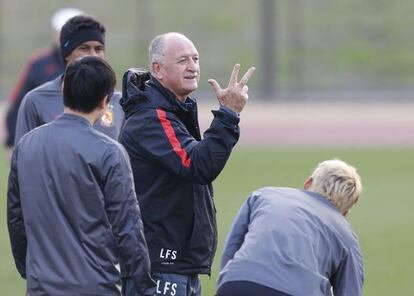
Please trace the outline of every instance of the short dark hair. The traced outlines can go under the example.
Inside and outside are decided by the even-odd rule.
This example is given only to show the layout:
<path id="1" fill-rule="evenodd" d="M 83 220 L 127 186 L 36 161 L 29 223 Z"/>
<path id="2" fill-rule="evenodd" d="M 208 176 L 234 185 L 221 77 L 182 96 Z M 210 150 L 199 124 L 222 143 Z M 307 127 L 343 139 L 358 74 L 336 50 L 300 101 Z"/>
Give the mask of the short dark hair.
<path id="1" fill-rule="evenodd" d="M 105 34 L 106 30 L 104 26 L 97 20 L 93 16 L 87 15 L 78 15 L 69 19 L 63 26 L 60 32 L 60 43 L 61 51 L 63 59 L 71 53 L 80 43 L 92 40 L 96 40 L 100 41 L 104 46 L 105 42 Z M 86 40 L 82 40 L 89 36 L 92 39 Z M 83 36 L 76 36 L 81 34 Z"/>
<path id="2" fill-rule="evenodd" d="M 64 106 L 79 112 L 90 113 L 97 108 L 107 95 L 107 103 L 115 90 L 116 78 L 114 71 L 107 62 L 100 58 L 92 56 L 85 56 L 69 64 L 65 72 L 63 90 Z"/>

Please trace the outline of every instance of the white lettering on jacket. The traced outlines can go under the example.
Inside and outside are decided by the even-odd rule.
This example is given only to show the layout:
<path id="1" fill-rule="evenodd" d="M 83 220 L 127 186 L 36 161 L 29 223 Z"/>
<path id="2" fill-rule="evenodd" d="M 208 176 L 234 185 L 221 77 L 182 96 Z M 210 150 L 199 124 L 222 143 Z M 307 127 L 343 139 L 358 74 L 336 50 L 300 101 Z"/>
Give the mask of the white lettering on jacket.
<path id="1" fill-rule="evenodd" d="M 160 287 L 161 280 L 157 280 L 156 292 L 157 294 L 174 296 L 175 295 L 176 295 L 177 284 L 166 281 L 164 282 L 164 286 L 162 287 Z"/>
<path id="2" fill-rule="evenodd" d="M 160 254 L 160 258 L 165 259 L 175 260 L 177 256 L 177 251 L 175 250 L 173 250 L 161 248 Z"/>

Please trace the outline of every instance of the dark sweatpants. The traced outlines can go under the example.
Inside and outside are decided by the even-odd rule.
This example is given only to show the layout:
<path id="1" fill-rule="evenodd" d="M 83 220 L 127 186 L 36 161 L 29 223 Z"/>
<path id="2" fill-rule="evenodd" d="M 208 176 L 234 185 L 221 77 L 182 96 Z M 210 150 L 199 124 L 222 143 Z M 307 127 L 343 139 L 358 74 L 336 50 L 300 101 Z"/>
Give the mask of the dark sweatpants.
<path id="1" fill-rule="evenodd" d="M 288 294 L 287 294 L 256 283 L 245 281 L 230 281 L 232 282 L 227 282 L 220 286 L 217 292 L 217 296 L 254 296 L 258 295 L 263 296 L 293 296 Z"/>
<path id="2" fill-rule="evenodd" d="M 201 288 L 199 279 L 197 274 L 191 275 L 169 274 L 157 273 L 153 273 L 152 277 L 155 281 L 157 285 L 156 288 L 156 295 L 175 296 L 201 296 Z M 129 278 L 122 278 L 122 296 L 143 296 L 138 294 L 135 288 L 133 281 Z"/>

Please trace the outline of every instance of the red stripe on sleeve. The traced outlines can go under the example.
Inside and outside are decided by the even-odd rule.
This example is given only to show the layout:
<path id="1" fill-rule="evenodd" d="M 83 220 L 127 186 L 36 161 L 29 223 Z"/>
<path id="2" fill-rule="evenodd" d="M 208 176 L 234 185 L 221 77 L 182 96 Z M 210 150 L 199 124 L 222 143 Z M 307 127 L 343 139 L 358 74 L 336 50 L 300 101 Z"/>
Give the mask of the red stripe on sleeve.
<path id="1" fill-rule="evenodd" d="M 157 115 L 166 134 L 168 139 L 174 150 L 180 158 L 183 166 L 188 168 L 191 164 L 191 160 L 188 156 L 187 152 L 182 148 L 181 144 L 177 138 L 174 130 L 172 126 L 170 121 L 167 119 L 165 111 L 158 109 L 157 110 Z"/>
<path id="2" fill-rule="evenodd" d="M 18 96 L 21 91 L 22 88 L 24 83 L 26 80 L 29 72 L 30 66 L 30 64 L 29 64 L 25 66 L 25 68 L 19 78 L 18 82 L 14 88 L 10 97 L 11 98 L 10 101 L 14 104 L 17 102 Z"/>
<path id="3" fill-rule="evenodd" d="M 47 48 L 40 50 L 31 56 L 29 60 L 24 67 L 24 69 L 22 73 L 19 78 L 18 82 L 14 88 L 10 97 L 10 101 L 14 104 L 17 102 L 18 96 L 25 82 L 26 82 L 29 71 L 32 66 L 32 64 L 41 58 L 42 58 L 50 54 L 51 54 L 51 49 Z M 19 99 L 23 99 L 23 96 L 22 98 Z"/>

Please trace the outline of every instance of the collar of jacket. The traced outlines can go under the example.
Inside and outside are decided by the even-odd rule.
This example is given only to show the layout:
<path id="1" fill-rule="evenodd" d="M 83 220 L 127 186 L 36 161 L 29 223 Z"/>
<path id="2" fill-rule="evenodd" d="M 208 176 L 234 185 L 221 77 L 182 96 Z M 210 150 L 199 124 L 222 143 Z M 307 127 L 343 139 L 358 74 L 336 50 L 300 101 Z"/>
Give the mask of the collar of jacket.
<path id="1" fill-rule="evenodd" d="M 148 72 L 142 71 L 138 71 L 138 69 L 130 69 L 124 74 L 123 81 L 123 86 L 122 97 L 120 103 L 127 117 L 139 110 L 148 109 L 160 108 L 167 111 L 182 113 L 193 112 L 196 110 L 196 100 L 188 96 L 186 102 L 179 101 L 171 91 L 161 85 L 161 83 Z"/>
<path id="2" fill-rule="evenodd" d="M 57 119 L 57 120 L 65 122 L 71 122 L 71 124 L 75 123 L 77 124 L 84 125 L 90 127 L 92 127 L 92 125 L 90 121 L 86 118 L 80 115 L 71 113 L 67 113 L 63 112 Z"/>
<path id="3" fill-rule="evenodd" d="M 149 85 L 153 85 L 170 104 L 172 111 L 177 111 L 192 112 L 194 108 L 196 105 L 196 101 L 193 97 L 188 96 L 185 102 L 181 102 L 170 90 L 161 85 L 161 83 L 155 78 L 150 74 L 150 79 L 148 82 Z"/>

